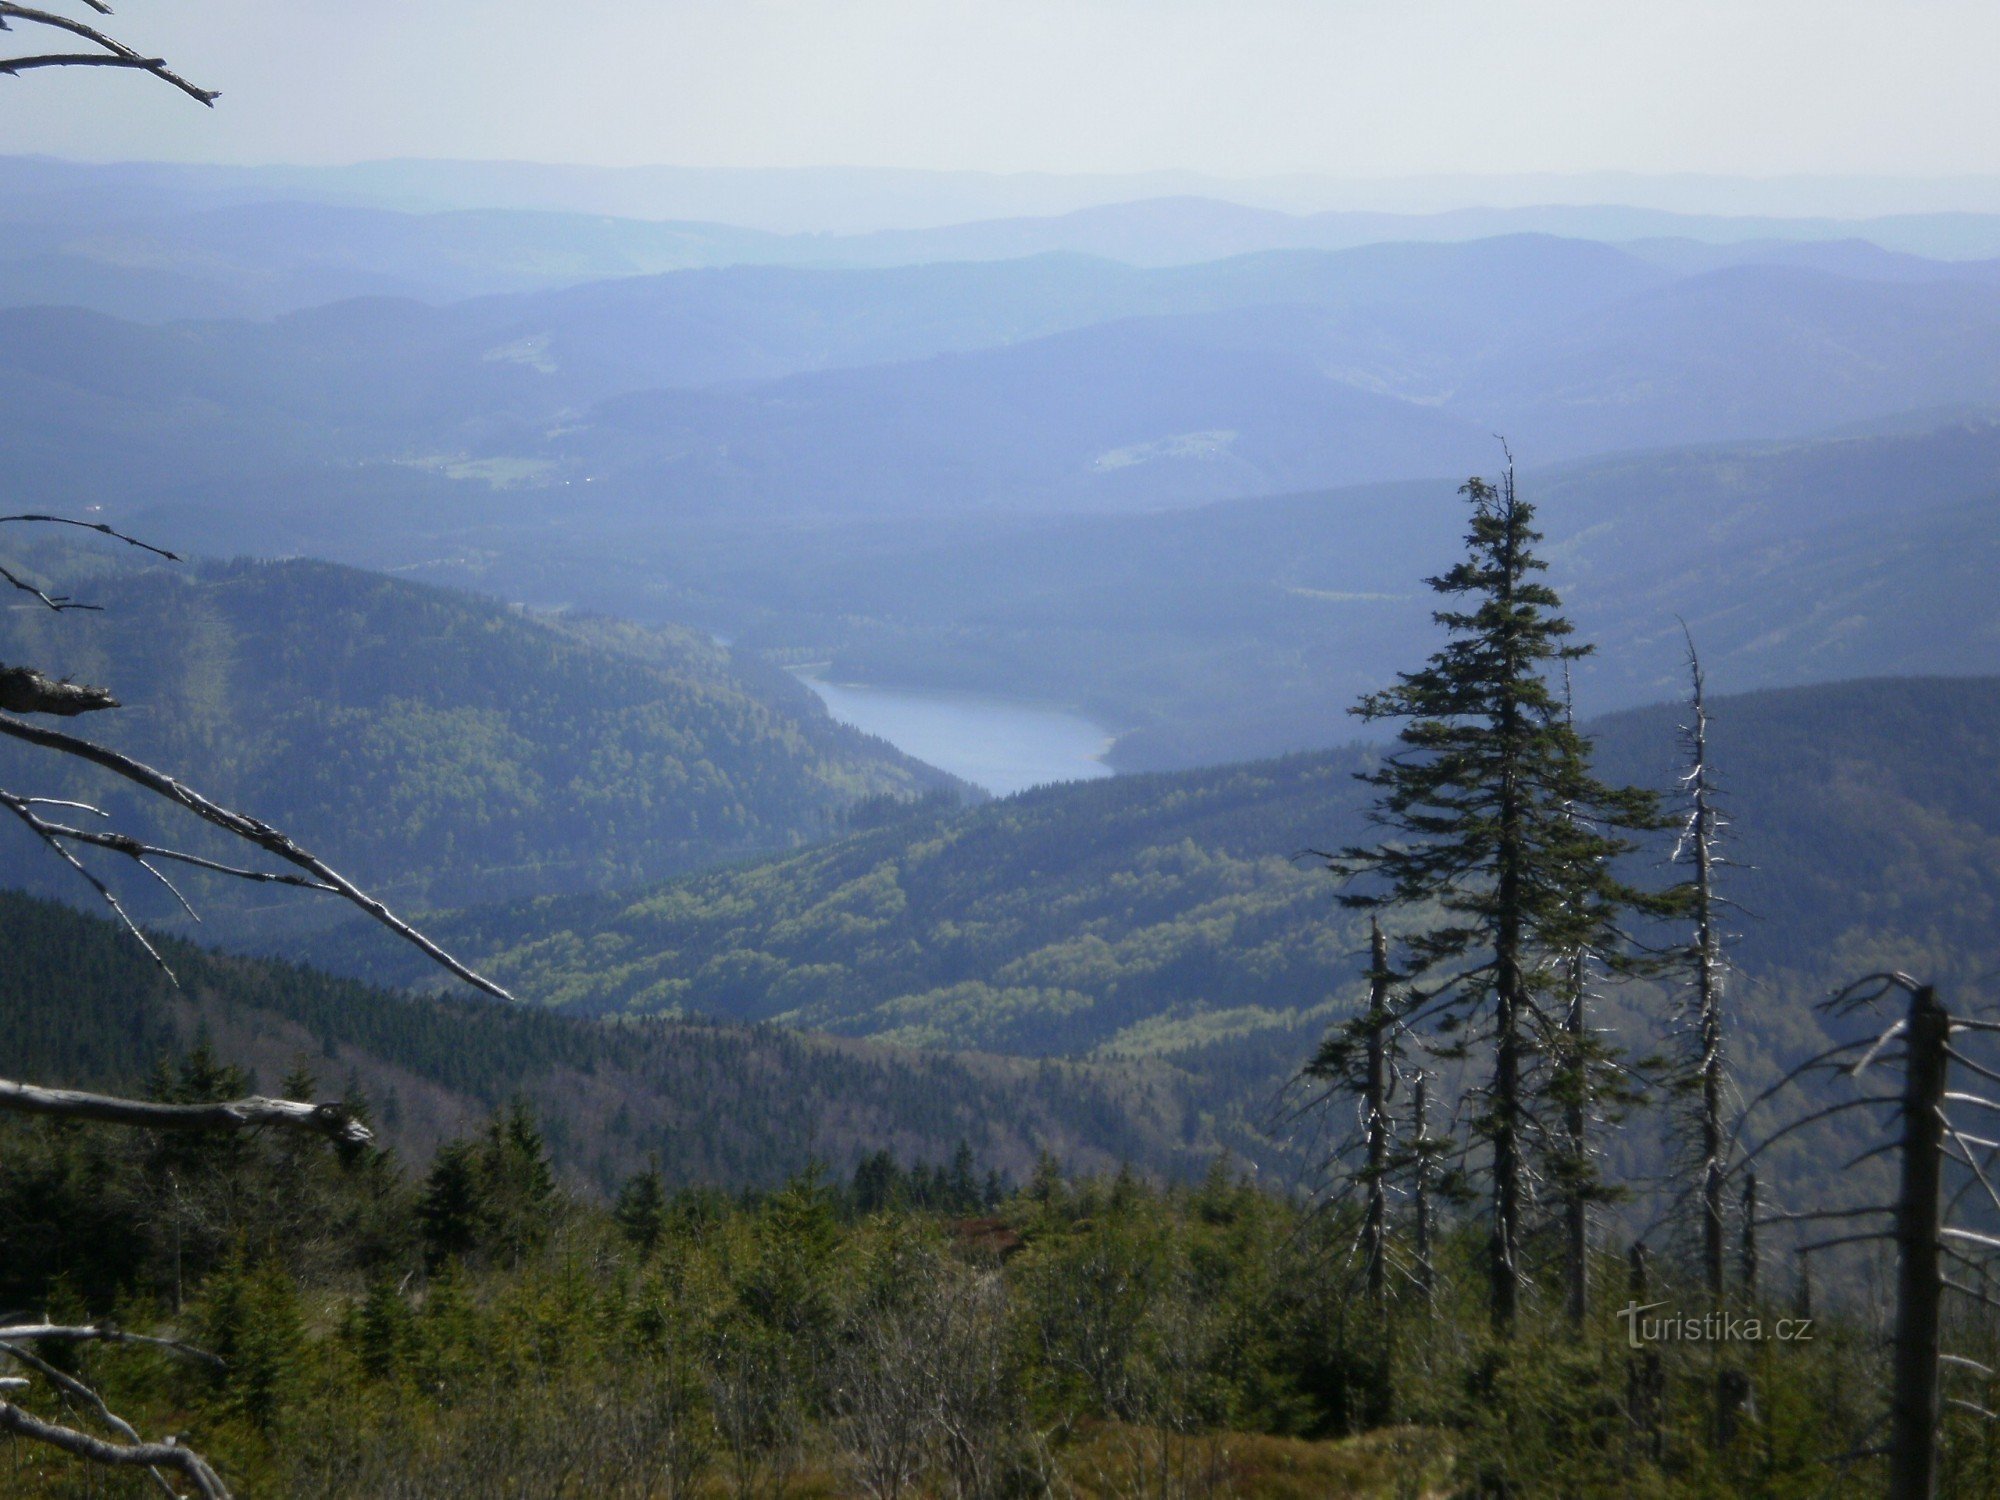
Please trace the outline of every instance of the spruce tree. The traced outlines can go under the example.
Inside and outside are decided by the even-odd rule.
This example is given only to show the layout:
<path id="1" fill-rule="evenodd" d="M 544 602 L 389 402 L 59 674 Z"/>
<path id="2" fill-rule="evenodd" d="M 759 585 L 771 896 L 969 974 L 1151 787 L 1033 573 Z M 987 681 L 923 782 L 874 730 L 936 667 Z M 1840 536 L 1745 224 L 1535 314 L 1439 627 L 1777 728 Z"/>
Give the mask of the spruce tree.
<path id="1" fill-rule="evenodd" d="M 1510 1330 L 1518 1314 L 1530 1152 L 1553 1124 L 1539 1064 L 1560 1046 L 1563 959 L 1578 952 L 1614 953 L 1620 915 L 1661 904 L 1616 876 L 1612 861 L 1635 846 L 1623 834 L 1662 826 L 1656 799 L 1648 792 L 1605 785 L 1590 773 L 1588 741 L 1569 722 L 1554 674 L 1590 650 L 1578 644 L 1534 549 L 1533 508 L 1518 497 L 1510 464 L 1499 486 L 1476 478 L 1461 489 L 1472 509 L 1466 558 L 1428 585 L 1454 603 L 1432 615 L 1449 637 L 1422 667 L 1360 702 L 1353 711 L 1366 720 L 1402 719 L 1397 749 L 1361 778 L 1379 791 L 1373 817 L 1386 835 L 1379 845 L 1345 847 L 1329 863 L 1357 882 L 1340 897 L 1347 906 L 1406 908 L 1414 924 L 1405 937 L 1411 981 L 1399 1000 L 1399 1021 L 1439 1033 L 1443 1053 L 1484 1063 L 1468 1126 L 1490 1180 L 1489 1307 L 1496 1328 Z"/>
<path id="2" fill-rule="evenodd" d="M 649 1160 L 648 1168 L 629 1177 L 619 1190 L 613 1210 L 614 1221 L 626 1239 L 638 1249 L 642 1257 L 650 1257 L 664 1235 L 667 1221 L 667 1199 L 657 1157 Z"/>

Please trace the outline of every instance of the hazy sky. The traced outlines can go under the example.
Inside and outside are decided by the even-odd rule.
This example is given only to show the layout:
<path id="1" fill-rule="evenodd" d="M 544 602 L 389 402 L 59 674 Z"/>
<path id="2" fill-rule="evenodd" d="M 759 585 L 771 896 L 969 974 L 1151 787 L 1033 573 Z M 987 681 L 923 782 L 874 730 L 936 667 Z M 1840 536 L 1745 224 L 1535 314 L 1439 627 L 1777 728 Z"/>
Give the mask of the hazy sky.
<path id="1" fill-rule="evenodd" d="M 843 164 L 998 170 L 1127 171 L 1177 166 L 1232 176 L 1301 171 L 1343 175 L 1594 170 L 1939 174 L 1994 171 L 2000 147 L 1992 68 L 2000 52 L 2000 5 L 1993 0 L 567 0 L 122 0 L 115 26 L 225 96 L 214 113 L 142 78 L 74 69 L 0 80 L 0 149 L 84 156 L 327 162 L 402 155 L 737 166 Z"/>

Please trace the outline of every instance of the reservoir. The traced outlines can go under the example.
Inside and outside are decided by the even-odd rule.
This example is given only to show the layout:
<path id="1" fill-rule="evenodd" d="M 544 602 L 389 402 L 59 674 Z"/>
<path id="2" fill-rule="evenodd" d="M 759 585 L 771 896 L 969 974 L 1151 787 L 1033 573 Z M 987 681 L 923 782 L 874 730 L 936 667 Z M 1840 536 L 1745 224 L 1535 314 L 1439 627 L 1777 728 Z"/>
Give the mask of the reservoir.
<path id="1" fill-rule="evenodd" d="M 1061 708 L 969 693 L 899 689 L 830 682 L 800 671 L 797 676 L 821 698 L 834 718 L 885 740 L 906 753 L 1002 796 L 1040 784 L 1106 776 L 1112 773 L 1100 758 L 1113 738 L 1103 726 Z"/>

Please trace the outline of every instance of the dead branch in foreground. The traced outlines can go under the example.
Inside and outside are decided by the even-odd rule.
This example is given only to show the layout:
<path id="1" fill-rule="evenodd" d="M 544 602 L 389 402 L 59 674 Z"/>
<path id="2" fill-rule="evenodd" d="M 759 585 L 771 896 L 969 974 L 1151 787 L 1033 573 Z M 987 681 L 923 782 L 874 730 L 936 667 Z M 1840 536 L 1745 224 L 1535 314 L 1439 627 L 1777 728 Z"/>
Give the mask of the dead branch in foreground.
<path id="1" fill-rule="evenodd" d="M 510 992 L 463 964 L 376 899 L 271 825 L 213 802 L 180 781 L 132 757 L 89 740 L 0 714 L 0 734 L 86 761 L 138 785 L 219 828 L 305 871 L 314 881 L 353 904 L 460 979 L 498 999 L 512 1000 Z"/>
<path id="2" fill-rule="evenodd" d="M 0 1078 L 0 1110 L 70 1120 L 85 1120 L 163 1130 L 240 1130 L 272 1126 L 316 1133 L 341 1144 L 364 1145 L 373 1140 L 373 1133 L 350 1114 L 340 1102 L 311 1103 L 253 1095 L 234 1100 L 187 1104 L 164 1103 L 43 1087 Z"/>
<path id="3" fill-rule="evenodd" d="M 209 107 L 220 93 L 197 86 L 168 67 L 164 59 L 147 56 L 94 26 L 55 12 L 0 0 L 0 30 L 11 30 L 12 21 L 74 37 L 99 49 L 91 52 L 57 51 L 0 57 L 0 75 L 17 75 L 42 68 L 101 67 L 135 70 L 152 75 Z M 82 0 L 83 5 L 100 15 L 108 15 L 111 9 L 100 0 Z"/>
<path id="4" fill-rule="evenodd" d="M 47 1444 L 71 1455 L 109 1466 L 154 1469 L 171 1468 L 184 1475 L 204 1500 L 233 1500 L 221 1479 L 198 1453 L 171 1440 L 152 1443 L 113 1442 L 41 1419 L 6 1400 L 0 1400 L 0 1430 Z"/>

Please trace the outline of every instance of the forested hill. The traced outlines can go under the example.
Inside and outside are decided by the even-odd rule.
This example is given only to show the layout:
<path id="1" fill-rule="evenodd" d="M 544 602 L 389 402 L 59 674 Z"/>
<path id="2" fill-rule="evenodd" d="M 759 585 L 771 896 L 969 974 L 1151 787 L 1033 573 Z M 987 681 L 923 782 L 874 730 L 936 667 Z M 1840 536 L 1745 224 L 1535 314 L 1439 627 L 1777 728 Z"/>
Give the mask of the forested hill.
<path id="1" fill-rule="evenodd" d="M 557 1166 L 580 1186 L 607 1191 L 655 1158 L 670 1183 L 771 1186 L 816 1159 L 844 1172 L 863 1155 L 887 1149 L 904 1162 L 944 1163 L 964 1141 L 982 1165 L 1022 1180 L 1044 1148 L 1081 1170 L 1104 1170 L 1123 1160 L 1174 1176 L 1195 1173 L 1219 1145 L 1187 1105 L 1188 1080 L 1162 1063 L 1078 1064 L 915 1052 L 768 1029 L 667 1022 L 600 1023 L 478 1001 L 408 997 L 281 962 L 222 958 L 171 940 L 163 945 L 181 984 L 176 990 L 129 937 L 104 920 L 14 893 L 0 893 L 0 939 L 11 959 L 0 971 L 0 1077 L 137 1094 L 160 1065 L 205 1044 L 218 1062 L 251 1070 L 255 1087 L 274 1093 L 296 1068 L 317 1076 L 316 1097 L 366 1099 L 381 1137 L 420 1167 L 440 1141 L 478 1128 L 492 1112 L 524 1098 L 540 1117 Z"/>
<path id="2" fill-rule="evenodd" d="M 787 1024 L 905 1042 L 1043 1054 L 1156 1055 L 1207 1076 L 1210 1102 L 1251 1112 L 1355 991 L 1363 939 L 1357 919 L 1335 907 L 1332 880 L 1294 854 L 1366 837 L 1364 790 L 1351 776 L 1370 752 L 1350 750 L 1195 772 L 1126 777 L 1044 789 L 958 813 L 929 812 L 776 861 L 682 880 L 635 896 L 557 899 L 461 914 L 438 929 L 524 997 L 584 1011 L 676 1012 Z M 1746 909 L 1736 954 L 1747 979 L 1744 1022 L 1752 1055 L 1788 1053 L 1812 1034 L 1804 1003 L 1823 986 L 1889 961 L 1921 971 L 1974 973 L 2000 950 L 2000 782 L 2000 678 L 1872 680 L 1724 698 L 1714 704 L 1713 752 L 1734 818 L 1726 892 Z M 1614 779 L 1672 788 L 1678 711 L 1668 706 L 1621 715 L 1598 724 L 1601 770 Z M 1664 860 L 1670 835 L 1647 858 Z"/>
<path id="3" fill-rule="evenodd" d="M 310 561 L 149 568 L 77 578 L 89 561 L 68 549 L 34 556 L 34 576 L 103 608 L 93 613 L 17 608 L 0 614 L 0 659 L 111 688 L 126 706 L 79 722 L 79 731 L 185 777 L 200 791 L 282 827 L 341 869 L 407 906 L 632 883 L 826 837 L 859 799 L 954 787 L 948 778 L 830 719 L 816 699 L 782 672 L 732 655 L 696 632 L 531 616 L 491 600 Z M 112 801 L 124 827 L 187 836 L 172 814 L 119 791 L 112 778 L 34 751 L 0 752 L 0 783 L 18 792 Z M 0 843 L 0 876 L 11 884 L 71 892 L 70 875 L 20 831 Z"/>

